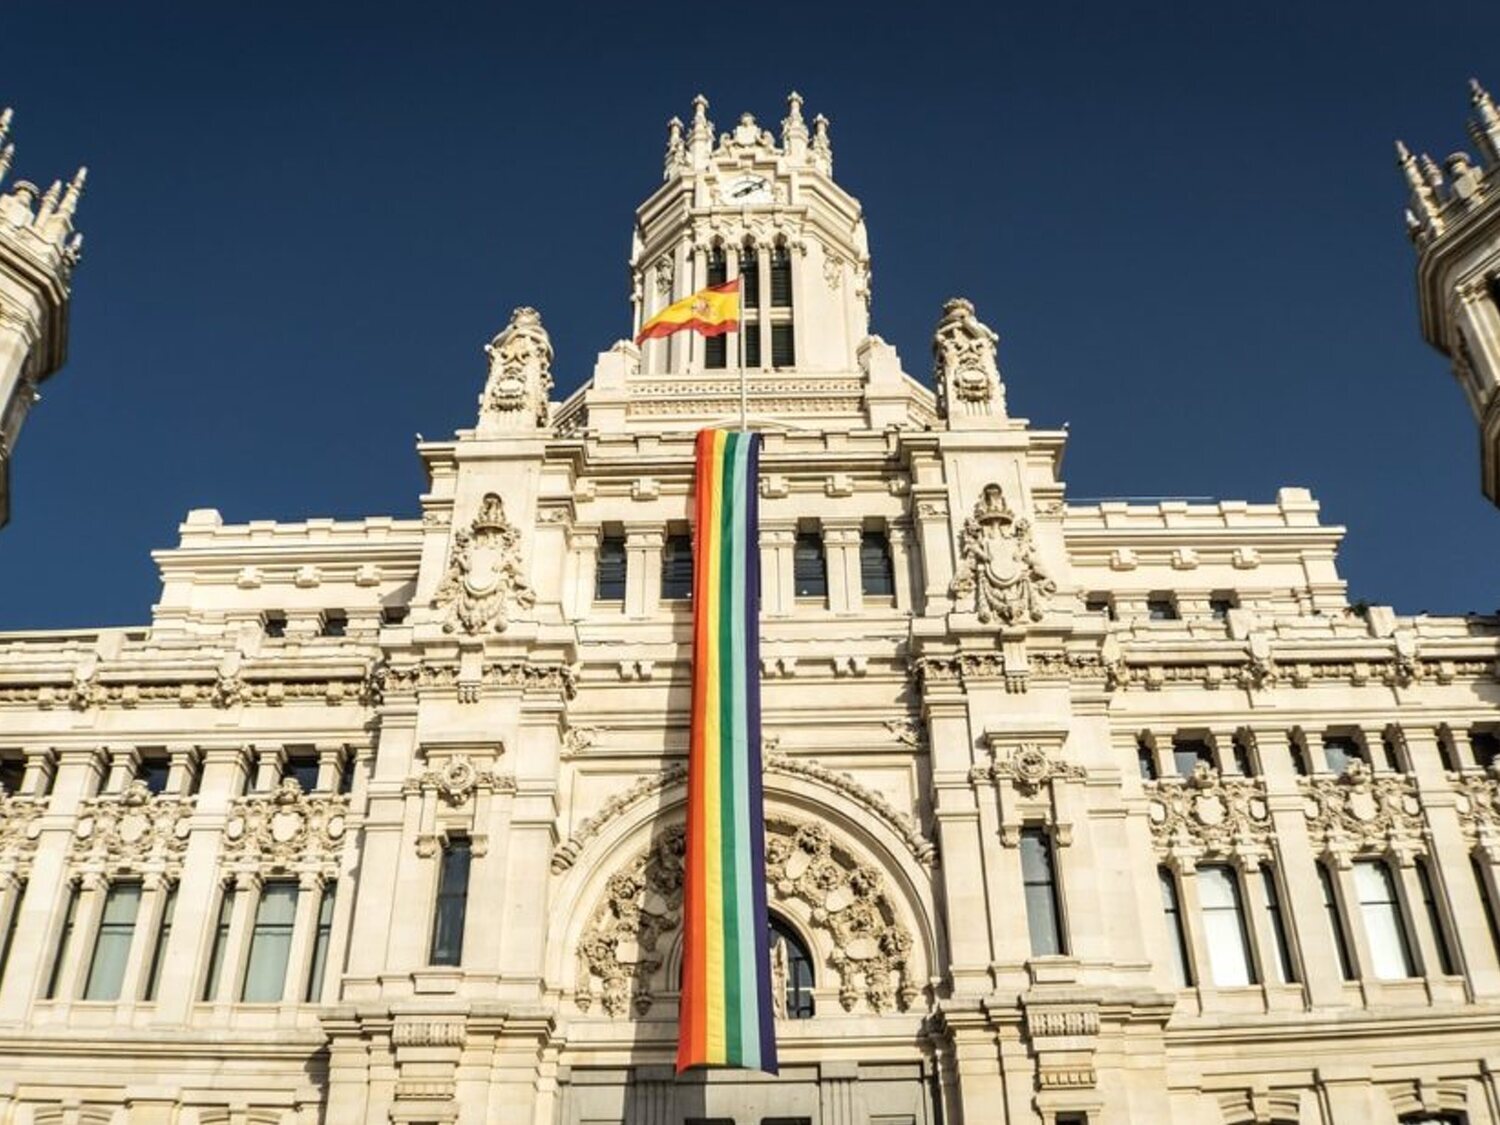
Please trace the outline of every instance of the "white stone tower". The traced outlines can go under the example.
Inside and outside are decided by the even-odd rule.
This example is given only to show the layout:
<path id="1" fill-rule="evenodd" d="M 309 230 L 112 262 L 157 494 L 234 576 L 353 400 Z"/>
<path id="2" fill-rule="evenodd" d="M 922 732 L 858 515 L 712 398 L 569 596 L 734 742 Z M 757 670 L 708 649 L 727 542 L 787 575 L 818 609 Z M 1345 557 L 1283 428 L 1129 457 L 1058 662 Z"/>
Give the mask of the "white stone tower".
<path id="1" fill-rule="evenodd" d="M 1468 131 L 1480 157 L 1477 163 L 1467 152 L 1457 151 L 1445 158 L 1441 169 L 1429 155 L 1415 156 L 1401 141 L 1396 144 L 1397 158 L 1411 193 L 1406 219 L 1408 232 L 1418 250 L 1417 283 L 1422 331 L 1425 339 L 1450 359 L 1480 426 L 1482 487 L 1486 496 L 1500 506 L 1500 346 L 1500 172 L 1500 111 L 1486 89 L 1471 79 L 1472 103 L 1477 115 L 1468 122 Z"/>
<path id="2" fill-rule="evenodd" d="M 66 359 L 71 274 L 81 255 L 82 235 L 74 232 L 73 217 L 83 190 L 87 170 L 81 167 L 67 187 L 57 180 L 44 194 L 31 182 L 18 179 L 0 199 L 0 527 L 8 522 L 10 509 L 9 465 L 21 425 L 31 406 L 39 399 L 39 385 L 61 367 Z M 13 112 L 7 107 L 0 115 L 0 184 L 12 164 L 15 145 L 6 143 Z"/>

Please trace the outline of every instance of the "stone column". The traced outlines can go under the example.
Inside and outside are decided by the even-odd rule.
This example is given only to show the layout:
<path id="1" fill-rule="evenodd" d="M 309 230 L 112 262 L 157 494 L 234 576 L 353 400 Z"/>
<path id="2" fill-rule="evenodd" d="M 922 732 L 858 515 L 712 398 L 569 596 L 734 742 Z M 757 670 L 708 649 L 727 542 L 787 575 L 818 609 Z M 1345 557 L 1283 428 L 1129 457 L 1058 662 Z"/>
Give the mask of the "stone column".
<path id="1" fill-rule="evenodd" d="M 603 531 L 597 526 L 584 528 L 575 525 L 570 530 L 568 552 L 565 563 L 568 573 L 564 583 L 562 600 L 564 619 L 570 621 L 585 617 L 592 608 L 597 588 L 598 553 Z M 627 586 L 629 580 L 627 569 Z"/>
<path id="2" fill-rule="evenodd" d="M 26 880 L 13 870 L 0 873 L 0 953 L 2 953 L 13 921 L 18 922 L 22 898 L 26 885 Z"/>
<path id="3" fill-rule="evenodd" d="M 955 685 L 953 692 L 925 689 L 924 714 L 927 721 L 933 766 L 934 818 L 943 862 L 940 867 L 943 911 L 948 921 L 954 996 L 981 996 L 989 993 L 992 985 L 991 965 L 993 957 L 986 891 L 979 811 L 968 775 L 972 764 L 971 738 L 967 711 Z"/>
<path id="4" fill-rule="evenodd" d="M 129 1022 L 129 1014 L 141 998 L 162 921 L 164 907 L 170 884 L 162 875 L 149 874 L 142 879 L 142 897 L 139 907 L 118 1001 L 119 1022 Z"/>
<path id="5" fill-rule="evenodd" d="M 123 792 L 135 776 L 139 767 L 141 754 L 138 748 L 131 746 L 110 746 L 110 767 L 103 794 L 117 794 Z"/>
<path id="6" fill-rule="evenodd" d="M 823 520 L 823 537 L 826 569 L 828 574 L 829 608 L 834 614 L 855 615 L 864 612 L 859 563 L 859 550 L 862 528 L 861 522 L 855 517 Z"/>
<path id="7" fill-rule="evenodd" d="M 557 842 L 557 812 L 556 765 L 560 751 L 560 724 L 564 704 L 560 690 L 556 696 L 538 695 L 523 701 L 516 760 L 516 792 L 509 813 L 508 831 L 497 866 L 503 864 L 506 902 L 500 934 L 499 991 L 501 999 L 533 1004 L 539 1001 L 548 933 L 547 914 L 551 851 Z"/>
<path id="8" fill-rule="evenodd" d="M 48 792 L 57 767 L 57 753 L 49 746 L 26 746 L 23 751 L 25 756 L 26 766 L 19 794 L 30 797 L 39 798 Z"/>
<path id="9" fill-rule="evenodd" d="M 1259 859 L 1238 856 L 1234 864 L 1241 882 L 1245 906 L 1249 914 L 1248 927 L 1253 945 L 1254 961 L 1269 1008 L 1273 1009 L 1285 1006 L 1274 1001 L 1279 986 L 1295 983 L 1283 980 L 1283 969 L 1270 917 L 1264 880 Z M 1284 903 L 1281 910 L 1283 929 L 1287 929 Z"/>
<path id="10" fill-rule="evenodd" d="M 235 894 L 230 921 L 228 937 L 224 949 L 217 986 L 211 999 L 215 1005 L 215 1019 L 227 1021 L 229 1005 L 238 1002 L 241 982 L 243 978 L 254 919 L 259 903 L 262 880 L 257 874 L 242 872 L 234 876 Z"/>
<path id="11" fill-rule="evenodd" d="M 1372 999 L 1369 986 L 1376 981 L 1373 971 L 1372 953 L 1359 908 L 1359 898 L 1353 875 L 1352 859 L 1348 856 L 1340 853 L 1331 871 L 1336 893 L 1337 905 L 1342 917 L 1356 974 L 1368 1003 Z"/>
<path id="12" fill-rule="evenodd" d="M 93 941 L 97 932 L 108 884 L 103 877 L 95 873 L 87 873 L 79 879 L 78 899 L 72 932 L 66 948 L 60 948 L 57 955 L 63 959 L 57 975 L 58 983 L 54 998 L 63 1008 L 80 997 L 88 970 Z"/>
<path id="13" fill-rule="evenodd" d="M 287 757 L 287 749 L 279 744 L 257 744 L 256 749 L 258 761 L 252 791 L 260 793 L 269 792 L 275 789 L 282 775 Z"/>
<path id="14" fill-rule="evenodd" d="M 791 614 L 795 605 L 793 574 L 793 553 L 796 533 L 794 521 L 762 521 L 760 532 L 762 560 L 762 613 L 767 616 L 783 617 Z"/>
<path id="15" fill-rule="evenodd" d="M 953 576 L 953 549 L 949 524 L 949 510 L 945 485 L 934 488 L 924 487 L 920 493 L 913 486 L 913 509 L 916 514 L 916 532 L 919 543 L 922 568 L 923 612 L 932 615 L 948 604 L 948 588 Z"/>
<path id="16" fill-rule="evenodd" d="M 169 794 L 183 796 L 188 795 L 199 756 L 198 749 L 194 746 L 177 744 L 168 748 L 170 762 L 168 778 L 165 791 Z"/>
<path id="17" fill-rule="evenodd" d="M 1178 876 L 1180 918 L 1184 928 L 1200 1010 L 1207 1011 L 1213 1008 L 1217 993 L 1214 982 L 1211 955 L 1208 949 L 1204 933 L 1201 904 L 1196 879 L 1196 866 L 1193 860 L 1175 855 L 1167 861 Z"/>
<path id="18" fill-rule="evenodd" d="M 299 889 L 282 998 L 283 1005 L 295 1005 L 303 1003 L 309 976 L 324 883 L 322 876 L 311 871 L 299 875 Z"/>
<path id="19" fill-rule="evenodd" d="M 318 743 L 315 748 L 318 754 L 319 764 L 316 785 L 316 790 L 322 793 L 331 794 L 337 793 L 347 750 L 342 744 L 332 743 Z"/>
<path id="20" fill-rule="evenodd" d="M 896 609 L 915 614 L 917 608 L 913 593 L 911 545 L 911 528 L 901 524 L 890 524 L 886 532 L 889 546 L 894 583 L 894 597 Z"/>
<path id="21" fill-rule="evenodd" d="M 661 598 L 661 570 L 664 535 L 659 526 L 628 525 L 626 529 L 627 577 L 625 608 L 626 616 L 632 618 L 650 617 L 658 612 Z"/>
<path id="22" fill-rule="evenodd" d="M 819 1064 L 819 1125 L 863 1125 L 867 1120 L 858 1087 L 859 1063 L 853 1060 L 843 1061 L 825 1061 Z"/>

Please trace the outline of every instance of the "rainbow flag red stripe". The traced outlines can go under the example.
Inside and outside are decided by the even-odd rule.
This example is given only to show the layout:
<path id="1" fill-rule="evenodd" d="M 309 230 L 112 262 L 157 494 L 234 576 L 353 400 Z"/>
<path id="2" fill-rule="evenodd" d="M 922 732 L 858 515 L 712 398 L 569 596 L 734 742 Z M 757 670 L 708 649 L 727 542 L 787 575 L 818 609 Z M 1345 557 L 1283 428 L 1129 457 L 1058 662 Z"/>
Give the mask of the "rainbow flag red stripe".
<path id="1" fill-rule="evenodd" d="M 759 573 L 757 491 L 760 436 L 749 432 L 709 430 L 698 433 L 695 488 L 694 633 L 682 988 L 677 1071 L 696 1066 L 732 1066 L 778 1072 L 771 997 L 761 759 L 758 633 Z"/>

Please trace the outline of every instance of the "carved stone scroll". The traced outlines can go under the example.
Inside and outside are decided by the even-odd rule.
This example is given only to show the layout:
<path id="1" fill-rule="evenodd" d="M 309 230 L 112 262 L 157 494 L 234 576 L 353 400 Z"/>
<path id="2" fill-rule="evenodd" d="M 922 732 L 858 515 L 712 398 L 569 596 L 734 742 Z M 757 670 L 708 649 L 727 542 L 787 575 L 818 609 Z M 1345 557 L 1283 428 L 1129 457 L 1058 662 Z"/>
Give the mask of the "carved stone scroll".
<path id="1" fill-rule="evenodd" d="M 518 531 L 507 518 L 501 498 L 493 492 L 484 496 L 480 509 L 467 529 L 456 532 L 449 566 L 432 601 L 434 608 L 447 609 L 443 630 L 474 635 L 489 631 L 502 632 L 508 627 L 511 605 L 529 608 L 535 604 L 535 595 L 522 575 Z"/>
<path id="2" fill-rule="evenodd" d="M 1041 621 L 1057 585 L 1044 568 L 1034 547 L 1029 521 L 1017 517 L 1006 502 L 1000 485 L 992 483 L 985 486 L 971 516 L 966 520 L 960 536 L 960 565 L 949 590 L 955 598 L 973 594 L 980 622 L 1010 625 Z"/>

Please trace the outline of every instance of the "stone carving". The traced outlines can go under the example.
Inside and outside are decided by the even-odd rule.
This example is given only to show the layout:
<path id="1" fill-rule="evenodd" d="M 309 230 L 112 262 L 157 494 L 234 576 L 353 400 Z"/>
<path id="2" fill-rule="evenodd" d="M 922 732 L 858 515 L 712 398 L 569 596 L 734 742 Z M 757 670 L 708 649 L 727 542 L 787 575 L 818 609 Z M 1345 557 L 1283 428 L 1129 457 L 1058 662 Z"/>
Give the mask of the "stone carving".
<path id="1" fill-rule="evenodd" d="M 921 748 L 924 742 L 925 732 L 920 723 L 908 716 L 886 720 L 884 726 L 900 745 L 913 750 Z"/>
<path id="2" fill-rule="evenodd" d="M 190 798 L 152 794 L 143 781 L 132 781 L 123 793 L 93 798 L 85 802 L 75 827 L 71 850 L 74 863 L 110 874 L 121 872 L 138 872 L 150 869 L 176 874 L 185 853 L 196 803 Z"/>
<path id="3" fill-rule="evenodd" d="M 964 414 L 1005 415 L 1005 402 L 996 359 L 997 335 L 976 318 L 974 305 L 966 299 L 956 298 L 946 302 L 933 339 L 935 378 L 941 414 L 946 417 Z"/>
<path id="4" fill-rule="evenodd" d="M 553 665 L 526 662 L 485 664 L 481 676 L 482 685 L 488 687 L 518 687 L 529 690 L 561 692 L 566 698 L 572 698 L 576 689 L 577 669 L 569 665 Z M 426 692 L 458 691 L 460 684 L 460 670 L 457 664 L 441 664 L 425 661 L 399 668 L 384 663 L 372 674 L 381 697 Z"/>
<path id="5" fill-rule="evenodd" d="M 466 1038 L 466 1026 L 462 1019 L 438 1019 L 400 1020 L 394 1023 L 391 1030 L 392 1045 L 407 1047 L 439 1047 L 462 1046 Z"/>
<path id="6" fill-rule="evenodd" d="M 680 119 L 674 116 L 668 123 L 669 134 L 664 162 L 664 179 L 670 179 L 675 175 L 689 168 L 688 152 L 683 136 L 683 124 Z"/>
<path id="7" fill-rule="evenodd" d="M 862 1000 L 874 1012 L 909 1007 L 920 994 L 907 969 L 913 940 L 896 918 L 882 876 L 836 844 L 824 825 L 772 818 L 766 821 L 766 879 L 775 900 L 800 899 L 810 910 L 812 927 L 826 934 L 832 949 L 828 962 L 840 976 L 839 999 L 845 1010 L 853 1011 Z M 597 998 L 608 1015 L 645 1015 L 653 1005 L 655 986 L 675 987 L 660 980 L 668 941 L 681 924 L 685 830 L 680 824 L 659 831 L 647 850 L 608 880 L 605 898 L 586 926 L 577 951 L 579 979 L 574 1002 L 586 1012 Z"/>
<path id="8" fill-rule="evenodd" d="M 1023 743 L 1006 758 L 997 757 L 988 765 L 974 767 L 969 774 L 971 782 L 984 780 L 993 782 L 1010 781 L 1022 795 L 1035 796 L 1055 780 L 1084 780 L 1088 774 L 1081 765 L 1051 758 L 1039 744 Z"/>
<path id="9" fill-rule="evenodd" d="M 1422 853 L 1422 813 L 1414 781 L 1403 775 L 1374 775 L 1363 762 L 1355 761 L 1340 775 L 1299 779 L 1305 802 L 1304 810 L 1314 843 L 1321 843 L 1325 852 L 1343 865 L 1357 854 L 1387 852 L 1402 858 Z"/>
<path id="10" fill-rule="evenodd" d="M 69 692 L 69 704 L 74 710 L 85 711 L 102 705 L 108 698 L 107 689 L 99 682 L 97 658 L 90 656 L 82 660 L 74 669 Z"/>
<path id="11" fill-rule="evenodd" d="M 1009 507 L 998 483 L 986 484 L 971 516 L 966 520 L 960 536 L 960 565 L 949 590 L 954 597 L 975 594 L 977 615 L 982 623 L 998 622 L 1010 625 L 1043 620 L 1050 595 L 1058 588 L 1037 557 L 1029 521 L 1017 517 Z"/>
<path id="12" fill-rule="evenodd" d="M 1026 1022 L 1029 1033 L 1035 1038 L 1089 1036 L 1098 1034 L 1100 1029 L 1099 1011 L 1092 1008 L 1038 1008 L 1028 1005 L 1026 1009 Z"/>
<path id="13" fill-rule="evenodd" d="M 561 760 L 569 760 L 596 744 L 599 733 L 599 728 L 581 725 L 570 725 L 563 735 L 560 756 Z"/>
<path id="14" fill-rule="evenodd" d="M 538 312 L 529 306 L 514 309 L 509 324 L 484 348 L 490 364 L 488 379 L 480 399 L 481 425 L 487 420 L 508 417 L 533 420 L 539 427 L 547 424 L 550 393 L 553 387 L 551 368 L 553 349 Z"/>
<path id="15" fill-rule="evenodd" d="M 285 778 L 273 793 L 242 798 L 232 801 L 225 823 L 222 848 L 226 861 L 243 862 L 285 870 L 335 866 L 347 834 L 349 799 L 342 795 L 307 795 L 295 779 Z"/>
<path id="16" fill-rule="evenodd" d="M 433 608 L 447 607 L 444 632 L 462 631 L 472 635 L 487 631 L 502 632 L 508 627 L 511 603 L 527 609 L 535 604 L 535 595 L 521 574 L 518 530 L 507 520 L 501 499 L 496 493 L 485 494 L 479 511 L 468 528 L 455 533 L 454 547 L 447 571 L 432 601 Z"/>
<path id="17" fill-rule="evenodd" d="M 1500 858 L 1500 770 L 1493 766 L 1484 773 L 1465 773 L 1454 778 L 1457 789 L 1456 807 L 1465 839 L 1471 846 L 1477 844 L 1487 849 L 1493 858 Z"/>
<path id="18" fill-rule="evenodd" d="M 836 291 L 840 288 L 845 262 L 843 258 L 833 251 L 828 251 L 824 259 L 823 268 L 824 280 L 830 290 Z"/>
<path id="19" fill-rule="evenodd" d="M 783 1019 L 787 1018 L 787 991 L 790 975 L 790 965 L 787 944 L 783 936 L 778 933 L 773 936 L 770 951 L 771 996 L 774 1019 Z"/>
<path id="20" fill-rule="evenodd" d="M 515 793 L 515 781 L 513 776 L 477 766 L 467 755 L 458 754 L 444 759 L 441 764 L 424 770 L 407 779 L 403 790 L 406 795 L 418 795 L 424 790 L 435 790 L 448 805 L 457 806 L 464 804 L 479 790 Z"/>
<path id="21" fill-rule="evenodd" d="M 1167 779 L 1147 785 L 1148 797 L 1147 814 L 1153 842 L 1159 854 L 1189 858 L 1238 856 L 1254 860 L 1269 853 L 1271 821 L 1262 781 L 1246 778 L 1226 778 L 1201 761 L 1187 780 Z"/>
<path id="22" fill-rule="evenodd" d="M 675 280 L 675 266 L 671 257 L 665 255 L 657 259 L 655 266 L 655 284 L 657 292 L 662 298 L 669 298 L 672 292 Z"/>
<path id="23" fill-rule="evenodd" d="M 49 801 L 45 798 L 10 796 L 0 799 L 0 865 L 12 871 L 25 866 L 34 855 L 41 829 L 39 819 Z"/>

